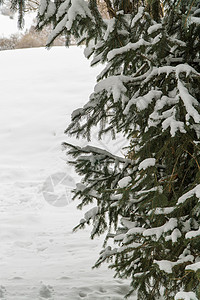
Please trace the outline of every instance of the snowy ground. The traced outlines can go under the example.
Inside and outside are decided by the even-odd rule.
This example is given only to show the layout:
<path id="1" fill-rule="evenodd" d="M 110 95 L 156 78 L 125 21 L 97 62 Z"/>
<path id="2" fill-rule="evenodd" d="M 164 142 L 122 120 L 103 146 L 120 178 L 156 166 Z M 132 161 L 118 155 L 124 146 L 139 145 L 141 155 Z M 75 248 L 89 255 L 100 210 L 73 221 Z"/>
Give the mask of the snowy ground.
<path id="1" fill-rule="evenodd" d="M 13 50 L 0 52 L 0 178 L 0 184 L 1 188 L 0 203 L 0 299 L 13 300 L 25 300 L 48 299 L 61 300 L 90 299 L 123 299 L 128 289 L 128 281 L 121 281 L 113 278 L 113 272 L 104 266 L 99 269 L 92 270 L 91 267 L 97 259 L 102 243 L 102 239 L 96 239 L 92 242 L 89 238 L 89 228 L 72 234 L 72 229 L 82 216 L 82 212 L 76 210 L 76 202 L 65 203 L 59 207 L 59 198 L 51 206 L 45 193 L 52 178 L 64 174 L 67 186 L 73 185 L 77 178 L 72 169 L 65 163 L 66 157 L 62 151 L 60 144 L 67 139 L 63 132 L 70 120 L 71 112 L 84 104 L 93 88 L 95 75 L 99 72 L 99 68 L 93 69 L 89 67 L 89 63 L 82 55 L 82 50 L 74 47 L 67 49 L 61 48 L 54 48 L 49 51 L 42 49 Z M 54 194 L 58 195 L 60 191 L 56 190 L 60 185 L 53 182 L 55 188 Z M 70 192 L 63 201 L 70 201 Z M 120 147 L 116 143 L 116 152 Z M 105 145 L 109 147 L 109 140 Z M 79 143 L 86 144 L 85 140 Z M 129 299 L 135 299 L 134 295 Z"/>

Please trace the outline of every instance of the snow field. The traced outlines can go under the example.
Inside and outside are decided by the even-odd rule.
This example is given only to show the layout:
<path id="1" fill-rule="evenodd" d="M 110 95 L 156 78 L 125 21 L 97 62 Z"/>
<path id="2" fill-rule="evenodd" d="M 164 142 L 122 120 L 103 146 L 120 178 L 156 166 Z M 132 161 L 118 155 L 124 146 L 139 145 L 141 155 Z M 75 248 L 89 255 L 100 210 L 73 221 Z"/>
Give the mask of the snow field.
<path id="1" fill-rule="evenodd" d="M 13 50 L 0 52 L 0 171 L 0 183 L 1 187 L 0 202 L 0 299 L 7 300 L 32 300 L 41 299 L 62 300 L 89 299 L 93 300 L 104 299 L 118 300 L 123 299 L 128 290 L 129 281 L 113 279 L 113 272 L 104 265 L 99 269 L 90 269 L 97 259 L 103 242 L 102 238 L 91 241 L 89 237 L 90 228 L 72 234 L 72 229 L 79 221 L 85 213 L 76 209 L 77 201 L 62 207 L 52 206 L 45 199 L 43 194 L 45 179 L 62 172 L 77 182 L 78 178 L 71 167 L 66 164 L 66 155 L 61 149 L 61 142 L 66 141 L 76 142 L 73 138 L 68 138 L 63 133 L 70 121 L 70 115 L 74 109 L 78 108 L 86 103 L 95 83 L 95 76 L 100 72 L 100 67 L 94 69 L 89 67 L 89 62 L 83 57 L 83 49 L 58 47 L 50 50 L 40 49 Z M 87 144 L 83 139 L 78 142 L 83 146 Z M 120 149 L 120 145 L 116 143 L 116 151 Z M 95 144 L 102 146 L 102 141 Z M 134 295 L 129 299 L 135 299 Z"/>

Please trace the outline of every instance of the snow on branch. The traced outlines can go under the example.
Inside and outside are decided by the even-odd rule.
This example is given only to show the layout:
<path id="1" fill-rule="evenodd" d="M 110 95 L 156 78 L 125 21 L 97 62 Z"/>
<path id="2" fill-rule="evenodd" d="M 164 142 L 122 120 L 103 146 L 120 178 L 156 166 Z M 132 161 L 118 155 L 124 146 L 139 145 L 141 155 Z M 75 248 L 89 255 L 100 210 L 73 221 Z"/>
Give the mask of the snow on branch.
<path id="1" fill-rule="evenodd" d="M 189 119 L 189 117 L 192 117 L 194 119 L 195 123 L 199 124 L 200 122 L 200 115 L 196 109 L 194 108 L 195 104 L 196 106 L 199 105 L 198 101 L 192 96 L 189 93 L 187 89 L 179 79 L 178 80 L 178 84 L 179 94 L 185 106 L 187 113 L 186 117 Z"/>
<path id="2" fill-rule="evenodd" d="M 154 264 L 155 262 L 159 267 L 159 269 L 167 273 L 173 273 L 172 269 L 173 267 L 178 265 L 181 264 L 188 262 L 192 262 L 194 260 L 194 256 L 192 255 L 189 255 L 185 256 L 175 262 L 170 261 L 166 260 L 160 260 L 162 261 L 154 260 Z"/>
<path id="3" fill-rule="evenodd" d="M 185 236 L 187 239 L 191 239 L 196 237 L 199 236 L 200 236 L 200 228 L 197 230 L 188 232 Z"/>
<path id="4" fill-rule="evenodd" d="M 50 45 L 55 38 L 64 30 L 66 26 L 67 18 L 68 18 L 66 14 L 65 16 L 57 25 L 53 31 L 52 31 L 47 40 L 47 45 Z"/>
<path id="5" fill-rule="evenodd" d="M 159 227 L 156 227 L 147 229 L 143 232 L 143 236 L 151 236 L 156 235 L 156 239 L 158 240 L 161 236 L 162 234 L 172 230 L 177 227 L 178 223 L 177 224 L 177 219 L 175 218 L 171 218 L 170 220 L 163 225 Z"/>
<path id="6" fill-rule="evenodd" d="M 148 158 L 144 160 L 139 164 L 138 169 L 138 170 L 142 170 L 142 169 L 144 170 L 148 168 L 148 167 L 155 166 L 156 160 L 155 158 Z"/>
<path id="7" fill-rule="evenodd" d="M 195 272 L 199 270 L 200 270 L 200 262 L 195 262 L 197 263 L 191 264 L 186 266 L 186 270 L 191 270 Z"/>
<path id="8" fill-rule="evenodd" d="M 148 215 L 151 215 L 152 213 L 156 215 L 164 215 L 171 214 L 174 210 L 176 208 L 172 207 L 158 207 L 154 209 L 153 209 L 148 212 Z"/>
<path id="9" fill-rule="evenodd" d="M 200 76 L 200 74 L 192 67 L 187 64 L 180 64 L 176 66 L 167 66 L 157 67 L 153 67 L 150 73 L 144 81 L 144 83 L 146 83 L 152 80 L 153 77 L 158 76 L 165 73 L 167 78 L 171 73 L 175 73 L 177 78 L 179 77 L 181 73 L 186 73 L 186 77 L 190 75 L 191 73 L 195 75 Z"/>
<path id="10" fill-rule="evenodd" d="M 139 7 L 137 14 L 135 15 L 131 22 L 131 27 L 133 28 L 136 24 L 143 16 L 145 8 L 143 7 Z"/>
<path id="11" fill-rule="evenodd" d="M 157 24 L 157 23 L 149 27 L 147 31 L 149 35 L 150 34 L 151 35 L 153 33 L 157 31 L 162 28 L 162 24 Z"/>
<path id="12" fill-rule="evenodd" d="M 126 187 L 132 180 L 133 179 L 129 176 L 127 176 L 123 178 L 118 182 L 119 187 L 122 188 Z"/>
<path id="13" fill-rule="evenodd" d="M 115 248 L 113 249 L 109 246 L 108 245 L 105 249 L 100 252 L 100 256 L 98 260 L 95 265 L 95 267 L 99 266 L 102 262 L 111 257 L 117 253 L 117 249 Z"/>
<path id="14" fill-rule="evenodd" d="M 86 18 L 88 17 L 91 19 L 93 19 L 93 15 L 92 17 L 89 7 L 88 9 L 88 2 L 87 2 L 83 0 L 71 0 L 71 6 L 68 11 L 68 20 L 66 24 L 66 26 L 67 30 L 71 30 L 74 20 L 76 19 L 78 15 L 82 18 Z"/>
<path id="15" fill-rule="evenodd" d="M 91 146 L 89 145 L 85 147 L 81 147 L 73 145 L 70 144 L 66 142 L 62 144 L 65 150 L 67 148 L 71 149 L 69 151 L 68 149 L 68 154 L 73 156 L 74 158 L 78 157 L 76 161 L 77 163 L 81 161 L 90 161 L 92 165 L 97 157 L 98 160 L 104 161 L 109 158 L 111 164 L 119 165 L 119 163 L 122 163 L 124 168 L 127 168 L 128 165 L 133 165 L 133 161 L 129 159 L 114 155 L 111 153 L 107 151 L 100 148 Z M 92 155 L 87 155 L 85 154 L 90 154 Z M 75 162 L 70 162 L 73 163 Z"/>
<path id="16" fill-rule="evenodd" d="M 162 123 L 162 126 L 163 130 L 167 130 L 165 129 L 170 128 L 170 133 L 173 138 L 178 130 L 182 133 L 186 133 L 186 131 L 184 127 L 184 123 L 176 120 L 176 111 L 175 107 L 171 107 L 173 108 L 171 109 L 166 112 L 165 112 L 162 114 L 165 119 Z"/>
<path id="17" fill-rule="evenodd" d="M 133 43 L 129 42 L 126 46 L 111 50 L 108 54 L 107 57 L 108 61 L 112 60 L 116 55 L 120 55 L 128 51 L 132 50 L 136 50 L 143 46 L 149 46 L 150 44 L 150 43 L 146 41 L 142 38 L 138 41 L 139 42 Z"/>
<path id="18" fill-rule="evenodd" d="M 198 299 L 195 294 L 194 292 L 178 292 L 176 295 L 174 300 L 198 300 Z"/>
<path id="19" fill-rule="evenodd" d="M 70 0 L 67 0 L 63 2 L 59 7 L 56 15 L 56 19 L 58 20 L 66 13 L 70 6 Z"/>
<path id="20" fill-rule="evenodd" d="M 160 91 L 154 90 L 150 90 L 146 95 L 138 97 L 135 97 L 135 96 L 130 100 L 129 101 L 125 109 L 124 108 L 124 113 L 126 116 L 129 112 L 131 106 L 135 104 L 138 110 L 141 111 L 147 108 L 150 103 L 155 99 L 155 100 L 159 99 L 162 95 L 162 92 Z"/>
<path id="21" fill-rule="evenodd" d="M 99 207 L 96 206 L 96 207 L 91 208 L 90 210 L 85 213 L 84 218 L 86 221 L 87 223 L 90 219 L 94 219 L 95 217 L 99 212 Z"/>
<path id="22" fill-rule="evenodd" d="M 39 14 L 42 15 L 44 14 L 46 10 L 48 5 L 48 1 L 46 0 L 41 0 L 40 3 L 38 10 Z"/>
<path id="23" fill-rule="evenodd" d="M 38 15 L 38 28 L 42 28 L 46 23 L 50 22 L 53 16 L 55 15 L 56 25 L 49 36 L 47 42 L 47 47 L 53 42 L 55 38 L 65 30 L 69 31 L 71 35 L 75 29 L 76 33 L 82 31 L 80 30 L 86 31 L 87 29 L 83 26 L 77 25 L 81 20 L 85 19 L 94 20 L 94 19 L 88 6 L 88 2 L 84 0 L 67 0 L 60 4 L 59 8 L 57 10 L 55 3 L 52 1 L 42 0 L 39 8 Z M 77 26 L 74 29 L 74 23 Z"/>
<path id="24" fill-rule="evenodd" d="M 115 102 L 119 101 L 121 97 L 122 98 L 126 96 L 124 94 L 126 93 L 127 89 L 124 85 L 124 83 L 126 83 L 130 81 L 130 77 L 126 76 L 118 75 L 120 76 L 110 76 L 110 77 L 100 81 L 101 82 L 97 83 L 94 89 L 95 94 L 96 93 L 99 93 L 105 90 L 108 94 L 112 94 Z"/>
<path id="25" fill-rule="evenodd" d="M 196 196 L 199 200 L 200 198 L 200 184 L 198 185 L 197 186 L 186 193 L 179 198 L 177 203 L 178 205 L 183 203 L 188 199 L 194 196 Z"/>

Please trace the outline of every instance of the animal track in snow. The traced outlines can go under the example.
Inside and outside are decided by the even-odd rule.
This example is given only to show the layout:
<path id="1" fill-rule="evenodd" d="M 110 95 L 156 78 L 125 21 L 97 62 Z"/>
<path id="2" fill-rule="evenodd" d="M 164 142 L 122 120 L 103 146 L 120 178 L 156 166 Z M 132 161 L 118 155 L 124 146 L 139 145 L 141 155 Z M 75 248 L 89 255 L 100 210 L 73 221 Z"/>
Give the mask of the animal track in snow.
<path id="1" fill-rule="evenodd" d="M 1 286 L 0 287 L 0 299 L 4 299 L 4 296 L 6 291 L 5 287 Z"/>
<path id="2" fill-rule="evenodd" d="M 40 289 L 39 293 L 40 297 L 44 298 L 45 299 L 51 299 L 52 297 L 53 288 L 52 287 L 48 285 L 49 286 L 43 285 L 42 286 Z"/>

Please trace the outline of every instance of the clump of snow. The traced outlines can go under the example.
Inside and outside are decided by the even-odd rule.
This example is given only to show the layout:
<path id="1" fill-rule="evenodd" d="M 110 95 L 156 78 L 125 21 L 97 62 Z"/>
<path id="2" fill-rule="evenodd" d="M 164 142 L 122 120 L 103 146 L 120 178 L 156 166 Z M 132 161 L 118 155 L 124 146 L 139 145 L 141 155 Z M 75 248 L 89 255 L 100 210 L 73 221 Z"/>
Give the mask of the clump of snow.
<path id="1" fill-rule="evenodd" d="M 122 241 L 124 239 L 125 235 L 126 234 L 120 234 L 114 237 L 114 241 Z"/>
<path id="2" fill-rule="evenodd" d="M 86 18 L 88 15 L 91 18 L 93 18 L 90 11 L 88 7 L 88 3 L 86 1 L 80 0 L 71 0 L 71 6 L 68 11 L 67 18 L 66 26 L 67 30 L 70 30 L 75 19 L 76 19 L 77 15 L 81 16 L 82 18 Z"/>
<path id="3" fill-rule="evenodd" d="M 143 169 L 144 170 L 152 166 L 155 166 L 156 160 L 155 158 L 148 158 L 144 160 L 139 164 L 138 169 L 141 170 Z"/>
<path id="4" fill-rule="evenodd" d="M 189 239 L 196 237 L 200 235 L 200 227 L 199 229 L 195 231 L 191 231 L 186 234 L 185 236 L 188 240 Z"/>
<path id="5" fill-rule="evenodd" d="M 197 263 L 191 264 L 186 266 L 186 270 L 191 270 L 196 272 L 196 271 L 200 270 L 200 262 L 195 262 Z"/>
<path id="6" fill-rule="evenodd" d="M 150 35 L 158 30 L 162 28 L 162 24 L 155 24 L 149 27 L 147 33 L 148 31 L 149 36 Z"/>
<path id="7" fill-rule="evenodd" d="M 45 18 L 47 18 L 47 19 L 52 17 L 56 11 L 56 6 L 54 2 L 50 1 L 49 1 L 46 13 L 45 14 Z"/>
<path id="8" fill-rule="evenodd" d="M 198 300 L 198 299 L 195 294 L 194 292 L 178 292 L 175 297 L 175 300 Z"/>
<path id="9" fill-rule="evenodd" d="M 174 89 L 174 91 L 170 92 L 168 96 L 160 94 L 157 99 L 148 94 L 142 97 L 136 97 L 129 102 L 125 110 L 126 114 L 129 110 L 129 109 L 132 104 L 136 104 L 137 108 L 140 110 L 146 109 L 153 99 L 157 100 L 155 104 L 154 110 L 149 117 L 148 123 L 148 127 L 154 126 L 162 126 L 163 131 L 169 128 L 171 136 L 174 137 L 177 131 L 179 131 L 182 133 L 186 133 L 185 124 L 188 124 L 191 117 L 195 123 L 193 127 L 196 131 L 198 136 L 198 126 L 200 122 L 200 115 L 196 108 L 199 104 L 198 102 L 189 92 L 181 78 L 181 74 L 185 73 L 187 78 L 191 73 L 193 77 L 194 76 L 199 76 L 199 73 L 196 72 L 194 68 L 186 64 L 180 64 L 175 67 L 171 66 L 158 67 L 153 67 L 151 71 L 144 80 L 144 83 L 148 82 L 155 76 L 163 74 L 167 77 L 171 74 L 176 77 L 177 83 L 177 89 Z M 186 110 L 186 115 L 184 121 L 177 120 L 177 112 L 176 103 L 182 102 Z M 169 109 L 161 113 L 160 110 L 164 108 L 166 105 L 174 105 Z M 160 92 L 156 90 L 157 94 Z"/>
<path id="10" fill-rule="evenodd" d="M 162 234 L 167 232 L 170 231 L 174 230 L 175 227 L 176 229 L 178 222 L 177 224 L 177 219 L 175 218 L 170 218 L 169 221 L 168 221 L 163 225 L 159 227 L 157 227 L 146 229 L 143 233 L 144 236 L 151 236 L 156 235 L 157 241 L 161 236 Z"/>
<path id="11" fill-rule="evenodd" d="M 180 238 L 182 236 L 180 230 L 177 228 L 175 228 L 171 234 L 171 235 L 166 236 L 165 239 L 167 241 L 172 240 L 173 243 L 177 242 L 178 238 Z"/>
<path id="12" fill-rule="evenodd" d="M 110 77 L 103 80 L 96 84 L 95 88 L 94 89 L 95 93 L 99 93 L 105 91 L 103 90 L 107 91 L 108 95 L 111 94 L 113 94 L 114 101 L 117 102 L 121 98 L 121 94 L 125 94 L 127 90 L 123 83 L 123 82 L 127 82 L 129 79 L 128 77 L 124 76 L 110 76 Z"/>
<path id="13" fill-rule="evenodd" d="M 115 18 L 113 18 L 111 19 L 105 20 L 107 27 L 106 31 L 104 35 L 104 40 L 106 41 L 108 38 L 110 34 L 114 30 L 114 26 L 116 21 Z"/>
<path id="14" fill-rule="evenodd" d="M 198 185 L 194 188 L 183 195 L 179 198 L 177 203 L 180 204 L 184 203 L 187 199 L 192 197 L 193 196 L 197 196 L 195 197 L 200 198 L 200 184 Z"/>
<path id="15" fill-rule="evenodd" d="M 70 4 L 70 0 L 67 0 L 63 2 L 59 7 L 57 11 L 56 18 L 58 20 L 67 12 L 67 8 L 68 8 Z M 47 0 L 42 0 L 41 2 L 42 4 L 42 1 L 46 1 Z M 41 15 L 44 13 L 40 13 Z"/>
<path id="16" fill-rule="evenodd" d="M 117 49 L 111 50 L 108 54 L 107 56 L 108 60 L 109 61 L 113 59 L 116 55 L 120 55 L 128 51 L 132 50 L 136 50 L 140 48 L 142 46 L 149 45 L 149 42 L 145 41 L 142 37 L 138 42 L 132 43 L 129 42 L 126 46 L 121 47 Z"/>
<path id="17" fill-rule="evenodd" d="M 138 21 L 142 18 L 144 11 L 144 7 L 139 7 L 138 12 L 134 17 L 132 20 L 131 25 L 132 29 Z"/>
<path id="18" fill-rule="evenodd" d="M 173 138 L 178 130 L 182 133 L 186 133 L 186 131 L 184 127 L 184 123 L 176 120 L 176 111 L 173 107 L 171 110 L 164 113 L 163 114 L 164 118 L 167 118 L 162 122 L 162 126 L 163 130 L 166 130 L 169 126 L 170 128 L 170 133 Z M 168 116 L 166 115 L 171 114 Z"/>
<path id="19" fill-rule="evenodd" d="M 66 14 L 63 19 L 57 24 L 55 28 L 49 35 L 46 43 L 47 45 L 50 44 L 53 39 L 66 27 L 67 19 L 68 21 L 68 17 Z M 42 22 L 38 24 L 40 25 L 38 26 L 42 26 Z"/>
<path id="20" fill-rule="evenodd" d="M 179 78 L 178 80 L 178 84 L 179 94 L 184 104 L 187 111 L 187 114 L 194 119 L 195 123 L 199 124 L 200 122 L 200 115 L 194 106 L 196 105 L 197 106 L 199 105 L 198 101 L 191 95 L 189 93 L 187 89 L 183 84 Z M 190 72 L 191 72 L 191 68 L 190 68 L 186 65 L 187 66 L 183 65 L 183 70 L 177 67 L 175 72 L 179 74 L 181 71 Z"/>
<path id="21" fill-rule="evenodd" d="M 90 209 L 90 210 L 85 213 L 84 217 L 86 221 L 89 221 L 90 219 L 95 217 L 95 215 L 97 215 L 99 211 L 99 208 L 98 207 L 94 207 Z"/>
<path id="22" fill-rule="evenodd" d="M 154 264 L 155 262 L 159 267 L 160 270 L 164 271 L 169 274 L 173 272 L 172 269 L 175 266 L 181 264 L 185 262 L 190 262 L 188 261 L 192 262 L 194 260 L 194 256 L 192 255 L 187 255 L 180 258 L 180 259 L 175 262 L 170 261 L 166 260 L 160 260 L 162 261 L 154 260 Z"/>
<path id="23" fill-rule="evenodd" d="M 129 176 L 128 176 L 126 177 L 125 177 L 120 180 L 119 180 L 118 184 L 120 188 L 123 188 L 127 186 L 132 180 L 133 179 Z"/>
<path id="24" fill-rule="evenodd" d="M 145 230 L 145 228 L 138 227 L 134 227 L 134 228 L 129 229 L 127 233 L 127 235 L 138 234 L 142 234 Z"/>
<path id="25" fill-rule="evenodd" d="M 121 217 L 121 221 L 122 225 L 129 229 L 135 227 L 136 226 L 136 222 L 132 222 L 129 220 L 123 217 L 122 219 Z"/>
<path id="26" fill-rule="evenodd" d="M 172 211 L 173 213 L 174 207 L 162 207 L 164 208 L 160 207 L 160 208 L 158 207 L 154 209 L 149 211 L 148 215 L 151 215 L 149 214 L 154 213 L 156 215 L 166 214 L 170 214 Z"/>
<path id="27" fill-rule="evenodd" d="M 48 5 L 47 0 L 41 0 L 40 3 L 39 7 L 38 12 L 40 15 L 43 15 L 47 7 L 47 3 Z"/>
<path id="28" fill-rule="evenodd" d="M 135 104 L 138 110 L 141 111 L 147 108 L 148 106 L 154 99 L 157 100 L 161 97 L 162 93 L 161 91 L 151 90 L 145 95 L 141 97 L 133 97 L 128 103 L 124 111 L 124 114 L 128 114 L 131 106 L 134 104 Z"/>
<path id="29" fill-rule="evenodd" d="M 192 16 L 191 19 L 191 23 L 193 23 L 200 24 L 200 18 L 198 17 L 196 17 Z"/>
<path id="30" fill-rule="evenodd" d="M 172 274 L 172 269 L 175 264 L 176 263 L 170 262 L 172 261 L 162 260 L 160 261 L 154 260 L 154 264 L 155 262 L 159 267 L 160 270 L 165 271 L 165 272 L 170 274 L 171 272 Z"/>
<path id="31" fill-rule="evenodd" d="M 66 0 L 60 7 L 58 11 L 56 17 L 58 21 L 61 17 L 61 19 L 53 30 L 49 36 L 47 41 L 47 45 L 51 43 L 57 36 L 58 34 L 62 32 L 65 28 L 70 31 L 77 17 L 78 16 L 79 16 L 84 19 L 84 18 L 88 18 L 93 19 L 93 16 L 92 16 L 87 2 L 83 0 Z M 55 9 L 54 11 L 52 5 L 50 5 L 51 7 L 48 13 L 48 9 L 47 7 L 47 11 L 44 16 L 44 20 L 45 20 L 46 17 L 47 19 L 52 16 L 51 15 L 55 13 Z M 44 21 L 42 21 L 38 24 L 40 28 L 44 23 Z M 43 11 L 43 5 L 45 6 L 45 1 L 47 0 L 44 0 L 44 5 L 43 3 L 42 6 L 41 11 Z M 48 5 L 49 7 L 49 2 Z"/>

